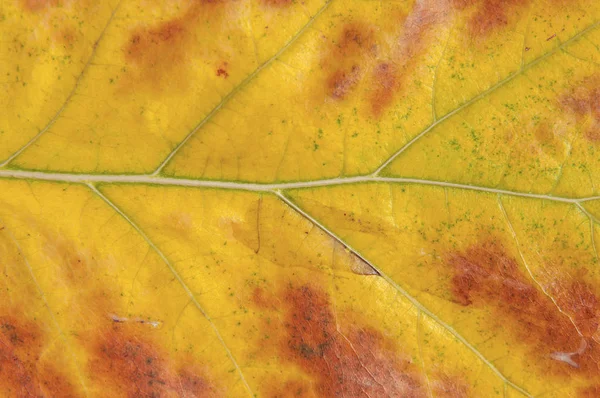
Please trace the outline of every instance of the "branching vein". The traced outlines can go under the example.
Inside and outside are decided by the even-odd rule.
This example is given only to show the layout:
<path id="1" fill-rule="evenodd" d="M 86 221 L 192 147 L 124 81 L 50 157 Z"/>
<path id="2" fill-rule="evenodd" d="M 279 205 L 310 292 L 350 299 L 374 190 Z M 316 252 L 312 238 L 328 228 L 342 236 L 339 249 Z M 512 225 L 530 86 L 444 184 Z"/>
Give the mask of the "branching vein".
<path id="1" fill-rule="evenodd" d="M 411 295 L 393 280 L 370 262 L 356 250 L 349 245 L 309 214 L 303 210 L 290 199 L 281 192 L 276 192 L 277 196 L 294 210 L 317 226 L 331 237 L 346 247 L 355 255 L 361 259 L 372 268 L 388 283 L 392 286 L 424 315 L 429 317 L 445 329 L 470 350 L 498 376 L 503 381 L 521 393 L 528 397 L 532 397 L 529 393 L 508 379 L 488 360 L 472 345 L 451 326 L 443 321 Z"/>
<path id="2" fill-rule="evenodd" d="M 126 221 L 130 224 L 133 229 L 141 236 L 154 251 L 158 254 L 185 291 L 191 301 L 202 314 L 209 323 L 214 333 L 224 348 L 228 356 L 235 367 L 243 384 L 251 397 L 255 396 L 244 376 L 242 371 L 235 358 L 226 344 L 215 324 L 198 301 L 193 293 L 165 255 L 131 218 L 127 216 L 124 212 L 111 201 L 92 184 L 87 184 L 90 189 L 97 195 Z"/>

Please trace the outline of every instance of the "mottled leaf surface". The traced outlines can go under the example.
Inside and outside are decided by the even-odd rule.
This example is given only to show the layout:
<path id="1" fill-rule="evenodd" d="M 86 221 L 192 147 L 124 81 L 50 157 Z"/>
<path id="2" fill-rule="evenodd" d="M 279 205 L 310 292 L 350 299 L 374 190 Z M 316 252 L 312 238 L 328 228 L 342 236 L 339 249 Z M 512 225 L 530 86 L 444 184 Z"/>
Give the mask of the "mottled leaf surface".
<path id="1" fill-rule="evenodd" d="M 110 0 L 4 0 L 0 5 L 0 72 L 2 81 L 0 132 L 0 395 L 10 397 L 579 397 L 600 397 L 600 26 L 600 2 L 588 0 Z"/>

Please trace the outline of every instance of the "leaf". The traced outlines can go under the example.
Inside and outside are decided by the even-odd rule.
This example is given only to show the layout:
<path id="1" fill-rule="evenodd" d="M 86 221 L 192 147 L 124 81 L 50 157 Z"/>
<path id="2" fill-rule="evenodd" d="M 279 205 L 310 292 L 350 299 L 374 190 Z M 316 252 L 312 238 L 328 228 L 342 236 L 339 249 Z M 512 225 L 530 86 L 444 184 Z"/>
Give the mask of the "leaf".
<path id="1" fill-rule="evenodd" d="M 2 396 L 232 396 L 277 396 L 594 397 L 600 393 L 600 273 L 597 268 L 600 245 L 600 69 L 600 4 L 587 0 L 418 0 L 414 1 L 328 0 L 128 0 L 103 2 L 62 0 L 10 0 L 0 4 L 2 95 L 0 125 L 0 387 Z"/>

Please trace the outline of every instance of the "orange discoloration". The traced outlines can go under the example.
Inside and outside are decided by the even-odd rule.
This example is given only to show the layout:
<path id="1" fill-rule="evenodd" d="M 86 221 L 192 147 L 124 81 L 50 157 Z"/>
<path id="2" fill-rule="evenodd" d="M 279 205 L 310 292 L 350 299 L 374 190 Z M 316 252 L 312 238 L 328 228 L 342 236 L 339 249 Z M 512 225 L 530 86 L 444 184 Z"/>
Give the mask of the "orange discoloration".
<path id="1" fill-rule="evenodd" d="M 339 70 L 329 77 L 327 84 L 331 97 L 335 99 L 343 99 L 354 87 L 361 78 L 361 68 L 357 65 L 353 65 L 349 71 Z"/>
<path id="2" fill-rule="evenodd" d="M 417 365 L 397 350 L 393 341 L 377 330 L 354 319 L 346 321 L 339 316 L 334 317 L 328 295 L 319 288 L 308 285 L 296 287 L 289 285 L 279 296 L 267 299 L 265 292 L 261 290 L 255 291 L 253 299 L 256 305 L 262 308 L 273 306 L 273 311 L 283 317 L 284 332 L 276 344 L 277 356 L 283 361 L 299 367 L 310 380 L 289 380 L 290 389 L 284 392 L 279 387 L 272 389 L 274 396 L 320 396 L 324 397 L 345 396 L 388 396 L 421 397 L 427 396 L 426 382 Z M 277 385 L 281 386 L 281 381 L 276 381 Z M 274 344 L 269 339 L 268 344 Z"/>
<path id="3" fill-rule="evenodd" d="M 59 235 L 47 234 L 46 238 L 47 242 L 44 248 L 45 252 L 49 259 L 60 265 L 59 269 L 61 273 L 67 277 L 69 281 L 76 283 L 87 278 L 92 270 L 97 267 L 97 262 L 96 257 L 92 251 L 88 249 L 81 249 L 71 242 L 63 238 Z"/>
<path id="4" fill-rule="evenodd" d="M 228 64 L 227 62 L 223 62 L 216 72 L 216 75 L 220 77 L 227 78 L 229 75 L 228 70 L 227 72 Z"/>
<path id="5" fill-rule="evenodd" d="M 322 67 L 333 70 L 329 75 L 326 81 L 326 91 L 329 96 L 335 100 L 342 100 L 351 92 L 362 78 L 364 74 L 364 69 L 359 65 L 364 64 L 368 57 L 373 57 L 377 50 L 375 35 L 375 28 L 361 23 L 351 23 L 344 27 L 338 40 L 331 49 L 328 55 L 322 63 Z"/>
<path id="6" fill-rule="evenodd" d="M 23 8 L 29 12 L 34 12 L 32 13 L 38 12 L 50 7 L 54 7 L 60 4 L 58 0 L 21 0 L 21 4 Z"/>
<path id="7" fill-rule="evenodd" d="M 281 7 L 281 8 L 290 6 L 294 4 L 294 0 L 262 0 L 262 4 L 273 7 Z"/>
<path id="8" fill-rule="evenodd" d="M 562 109 L 570 114 L 574 117 L 577 124 L 582 125 L 584 130 L 583 135 L 589 142 L 596 143 L 600 143 L 600 75 L 596 74 L 585 79 L 568 92 L 559 98 L 559 104 Z"/>
<path id="9" fill-rule="evenodd" d="M 134 29 L 124 47 L 125 60 L 134 67 L 134 76 L 136 81 L 152 82 L 155 89 L 160 85 L 161 79 L 169 75 L 172 81 L 176 68 L 181 66 L 194 54 L 190 53 L 191 44 L 195 38 L 194 31 L 198 25 L 205 19 L 215 20 L 223 16 L 223 7 L 227 2 L 223 0 L 197 0 L 191 2 L 188 8 L 180 16 L 153 26 L 142 26 Z M 177 72 L 180 76 L 182 71 Z"/>
<path id="10" fill-rule="evenodd" d="M 596 296 L 589 285 L 582 280 L 560 277 L 547 289 L 549 295 L 556 298 L 556 305 L 527 275 L 522 273 L 517 262 L 497 240 L 491 239 L 470 247 L 462 253 L 451 253 L 447 258 L 447 263 L 453 268 L 452 293 L 455 301 L 464 306 L 474 306 L 484 308 L 491 308 L 500 315 L 495 318 L 503 320 L 496 327 L 509 332 L 522 344 L 526 344 L 530 348 L 528 355 L 534 356 L 536 364 L 559 375 L 578 373 L 588 378 L 597 378 L 599 374 L 600 349 L 594 338 L 600 316 L 600 307 Z M 568 283 L 562 281 L 570 279 Z"/>
<path id="11" fill-rule="evenodd" d="M 325 54 L 320 67 L 327 71 L 324 83 L 326 95 L 337 102 L 348 99 L 352 95 L 361 95 L 364 91 L 368 105 L 368 115 L 376 118 L 380 117 L 384 110 L 389 108 L 405 85 L 407 76 L 411 76 L 422 60 L 423 56 L 437 39 L 436 35 L 439 27 L 450 19 L 448 0 L 429 0 L 416 3 L 412 11 L 407 15 L 398 16 L 392 13 L 388 16 L 389 20 L 376 26 L 363 22 L 351 22 L 343 26 L 339 37 Z"/>
<path id="12" fill-rule="evenodd" d="M 381 63 L 375 67 L 373 80 L 375 85 L 373 97 L 371 101 L 373 114 L 377 115 L 381 114 L 382 110 L 392 102 L 394 94 L 397 88 L 397 79 L 395 67 L 389 63 Z"/>
<path id="13" fill-rule="evenodd" d="M 206 379 L 202 372 L 189 368 L 178 368 L 166 353 L 138 333 L 139 325 L 119 324 L 114 324 L 109 329 L 99 334 L 91 350 L 90 373 L 99 383 L 114 386 L 120 395 L 130 397 L 181 396 L 189 397 L 194 396 L 211 397 L 220 396 L 219 391 L 210 383 Z"/>
<path id="14" fill-rule="evenodd" d="M 22 397 L 29 396 L 70 396 L 79 396 L 64 374 L 50 365 L 40 363 L 40 357 L 44 349 L 44 339 L 43 334 L 38 325 L 32 322 L 24 321 L 19 317 L 5 315 L 0 317 L 0 392 L 4 396 L 18 396 Z"/>
<path id="15" fill-rule="evenodd" d="M 581 398 L 596 398 L 600 396 L 600 385 L 594 385 L 579 389 L 578 394 L 577 396 Z"/>
<path id="16" fill-rule="evenodd" d="M 508 26 L 511 21 L 512 16 L 519 10 L 529 5 L 532 0 L 454 0 L 455 7 L 459 9 L 473 8 L 475 9 L 468 22 L 469 29 L 471 34 L 476 37 L 487 36 L 494 31 L 502 28 Z"/>
<path id="17" fill-rule="evenodd" d="M 78 34 L 76 30 L 72 27 L 64 27 L 57 32 L 54 36 L 55 41 L 60 44 L 64 46 L 65 48 L 70 49 L 74 46 L 78 39 Z"/>

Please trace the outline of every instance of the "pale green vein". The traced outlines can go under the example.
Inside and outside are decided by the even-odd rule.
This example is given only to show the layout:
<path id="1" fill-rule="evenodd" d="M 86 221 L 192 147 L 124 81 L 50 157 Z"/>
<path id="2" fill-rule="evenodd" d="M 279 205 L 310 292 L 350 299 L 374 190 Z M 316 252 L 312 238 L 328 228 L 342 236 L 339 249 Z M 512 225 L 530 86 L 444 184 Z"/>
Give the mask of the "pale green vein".
<path id="1" fill-rule="evenodd" d="M 162 259 L 184 290 L 190 299 L 209 323 L 214 333 L 220 342 L 234 366 L 244 386 L 251 397 L 255 396 L 246 380 L 241 369 L 232 353 L 226 344 L 215 324 L 198 301 L 193 293 L 165 255 L 132 219 L 125 214 L 122 210 L 102 193 L 92 184 L 88 182 L 87 186 L 126 221 L 130 224 L 130 225 Z"/>
<path id="2" fill-rule="evenodd" d="M 572 317 L 568 314 L 562 310 L 562 309 L 554 298 L 536 278 L 533 273 L 529 265 L 522 252 L 520 243 L 515 230 L 505 209 L 500 195 L 499 194 L 497 200 L 500 211 L 504 218 L 506 222 L 512 237 L 515 243 L 518 252 L 522 262 L 530 278 L 539 288 L 553 303 L 556 307 L 560 313 L 567 317 L 575 329 L 578 334 L 583 338 L 583 335 L 580 331 Z"/>
<path id="3" fill-rule="evenodd" d="M 318 221 L 281 192 L 276 192 L 278 197 L 289 206 L 312 223 L 317 226 L 331 237 L 346 247 L 355 255 L 361 259 L 380 275 L 384 280 L 392 286 L 416 308 L 423 314 L 426 315 L 446 330 L 471 351 L 499 377 L 502 381 L 523 394 L 528 397 L 532 397 L 529 393 L 511 381 L 505 376 L 482 354 L 470 343 L 451 326 L 443 321 L 411 295 L 391 278 L 374 265 L 350 245 L 349 245 L 333 232 Z"/>
<path id="4" fill-rule="evenodd" d="M 585 208 L 582 204 L 578 202 L 576 205 L 579 209 L 581 211 L 587 216 L 590 222 L 590 233 L 592 245 L 592 247 L 594 251 L 595 257 L 597 261 L 600 260 L 599 256 L 598 258 L 598 253 L 595 241 L 594 223 L 600 225 L 600 220 L 599 220 Z"/>
<path id="5" fill-rule="evenodd" d="M 595 22 L 579 33 L 575 35 L 550 51 L 542 56 L 529 63 L 486 90 L 477 95 L 442 117 L 436 120 L 393 154 L 380 166 L 371 174 L 375 177 L 401 154 L 417 142 L 430 131 L 454 115 L 492 93 L 542 61 L 566 47 L 574 41 L 583 36 L 598 26 L 599 22 Z"/>
<path id="6" fill-rule="evenodd" d="M 188 134 L 184 138 L 166 157 L 152 174 L 154 176 L 160 175 L 164 168 L 179 151 L 195 134 L 199 130 L 217 114 L 223 106 L 229 102 L 235 95 L 252 81 L 257 75 L 285 52 L 302 35 L 327 8 L 333 0 L 328 0 L 308 21 L 281 49 L 256 69 L 231 91 L 226 95 L 222 99 Z"/>
<path id="7" fill-rule="evenodd" d="M 103 38 L 115 15 L 121 4 L 121 2 L 119 2 L 112 12 L 108 20 L 96 41 L 94 42 L 91 54 L 76 80 L 74 85 L 64 102 L 49 122 L 33 137 L 24 145 L 6 159 L 4 162 L 0 163 L 0 168 L 6 166 L 37 141 L 41 136 L 45 134 L 56 121 L 70 103 L 83 78 L 93 59 L 97 51 L 100 42 Z"/>
<path id="8" fill-rule="evenodd" d="M 471 185 L 424 179 L 393 177 L 379 177 L 367 176 L 327 179 L 299 182 L 265 184 L 209 180 L 187 179 L 141 175 L 107 174 L 85 174 L 55 173 L 21 170 L 0 170 L 0 178 L 8 178 L 77 183 L 111 183 L 144 184 L 167 186 L 213 188 L 262 192 L 269 192 L 292 189 L 324 187 L 365 183 L 416 184 L 468 190 L 497 194 L 524 197 L 557 202 L 572 203 L 577 203 L 600 198 L 596 196 L 579 198 L 572 198 L 499 189 L 482 186 Z"/>
<path id="9" fill-rule="evenodd" d="M 89 395 L 87 386 L 81 373 L 81 366 L 77 362 L 75 354 L 68 342 L 63 330 L 62 329 L 48 303 L 44 292 L 39 284 L 31 266 L 24 254 L 18 242 L 6 225 L 0 219 L 0 221 L 4 226 L 4 231 L 13 242 L 25 264 L 28 272 L 40 296 L 45 307 L 51 318 L 53 324 L 58 332 L 60 337 L 68 351 L 69 354 L 77 370 L 77 376 L 85 394 L 87 397 Z"/>
<path id="10" fill-rule="evenodd" d="M 433 398 L 430 380 L 425 364 L 421 339 L 422 331 L 422 313 L 420 310 L 417 317 L 416 338 L 418 348 L 419 358 L 421 363 L 421 367 L 425 377 L 427 388 L 429 398 Z"/>

